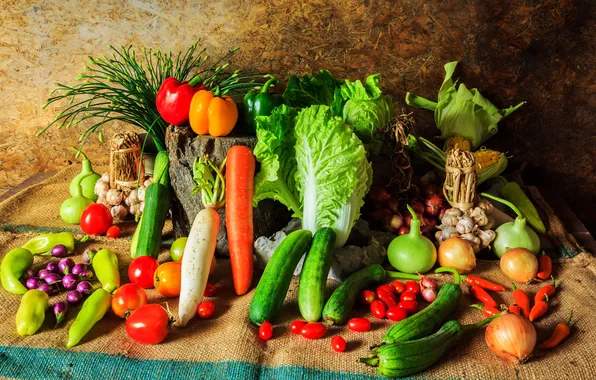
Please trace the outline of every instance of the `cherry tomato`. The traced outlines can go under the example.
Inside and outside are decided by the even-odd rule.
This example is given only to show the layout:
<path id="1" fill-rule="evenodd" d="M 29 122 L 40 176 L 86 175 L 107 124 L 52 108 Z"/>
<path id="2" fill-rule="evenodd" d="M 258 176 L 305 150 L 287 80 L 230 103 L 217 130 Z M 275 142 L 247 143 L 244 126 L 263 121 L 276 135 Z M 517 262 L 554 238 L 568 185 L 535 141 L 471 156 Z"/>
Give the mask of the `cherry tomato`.
<path id="1" fill-rule="evenodd" d="M 213 284 L 208 283 L 205 288 L 204 295 L 204 297 L 213 297 L 216 295 L 217 291 L 217 286 Z"/>
<path id="2" fill-rule="evenodd" d="M 124 285 L 117 289 L 112 298 L 112 309 L 115 314 L 122 318 L 128 317 L 131 312 L 144 305 L 147 304 L 147 296 L 144 290 L 140 287 L 134 284 L 129 283 Z"/>
<path id="3" fill-rule="evenodd" d="M 208 319 L 212 317 L 214 313 L 216 308 L 215 304 L 211 301 L 204 301 L 199 304 L 198 309 L 198 314 L 201 319 Z"/>
<path id="4" fill-rule="evenodd" d="M 303 320 L 296 320 L 290 324 L 290 329 L 293 334 L 301 334 L 302 328 L 309 322 L 307 322 Z"/>
<path id="5" fill-rule="evenodd" d="M 371 328 L 371 323 L 368 319 L 364 318 L 353 318 L 348 321 L 348 327 L 351 331 L 360 332 L 365 332 L 370 330 Z"/>
<path id="6" fill-rule="evenodd" d="M 407 291 L 410 291 L 416 294 L 420 293 L 420 288 L 419 283 L 413 280 L 408 280 L 405 285 Z"/>
<path id="7" fill-rule="evenodd" d="M 390 293 L 393 294 L 397 293 L 396 292 L 394 288 L 390 285 L 384 284 L 386 285 L 382 285 L 377 288 L 377 293 L 380 290 L 385 290 Z"/>
<path id="8" fill-rule="evenodd" d="M 181 237 L 177 239 L 176 239 L 170 248 L 170 257 L 171 257 L 173 261 L 178 262 L 181 260 L 185 249 L 188 238 L 186 237 Z"/>
<path id="9" fill-rule="evenodd" d="M 405 309 L 398 307 L 394 307 L 387 310 L 387 318 L 393 321 L 400 321 L 406 318 L 408 315 L 407 311 Z"/>
<path id="10" fill-rule="evenodd" d="M 417 298 L 415 293 L 414 293 L 410 291 L 406 291 L 402 293 L 400 297 L 400 301 L 416 301 Z"/>
<path id="11" fill-rule="evenodd" d="M 129 264 L 128 271 L 128 275 L 131 282 L 141 287 L 146 289 L 154 287 L 154 276 L 155 272 L 159 266 L 157 260 L 150 256 L 142 256 L 135 259 Z"/>
<path id="12" fill-rule="evenodd" d="M 259 337 L 263 340 L 270 340 L 273 334 L 273 327 L 271 323 L 267 321 L 264 321 L 260 326 L 258 332 L 259 330 Z"/>
<path id="13" fill-rule="evenodd" d="M 181 279 L 181 263 L 175 262 L 167 262 L 160 265 L 155 272 L 154 281 L 155 289 L 162 295 L 166 297 L 176 297 L 180 295 Z"/>
<path id="14" fill-rule="evenodd" d="M 318 322 L 310 322 L 303 326 L 301 331 L 301 335 L 305 338 L 310 339 L 318 339 L 324 337 L 326 332 L 326 328 L 325 324 Z"/>
<path id="15" fill-rule="evenodd" d="M 385 305 L 387 309 L 397 306 L 397 302 L 395 299 L 389 298 L 387 298 L 382 301 L 384 305 Z"/>
<path id="16" fill-rule="evenodd" d="M 408 300 L 410 301 L 400 301 L 397 306 L 405 310 L 410 315 L 417 312 L 418 308 L 418 305 L 416 301 L 414 301 Z"/>
<path id="17" fill-rule="evenodd" d="M 404 283 L 398 280 L 394 280 L 391 284 L 395 290 L 396 293 L 399 294 L 403 293 L 405 291 L 405 287 L 406 288 Z"/>
<path id="18" fill-rule="evenodd" d="M 377 295 L 378 299 L 382 301 L 387 307 L 391 307 L 395 305 L 392 304 L 397 303 L 397 301 L 395 295 L 383 289 L 380 289 L 377 293 Z"/>
<path id="19" fill-rule="evenodd" d="M 104 235 L 113 223 L 113 219 L 110 210 L 104 204 L 94 203 L 86 207 L 81 216 L 80 225 L 82 231 L 90 235 Z"/>
<path id="20" fill-rule="evenodd" d="M 148 304 L 140 307 L 131 313 L 126 322 L 126 333 L 135 341 L 146 344 L 157 344 L 161 342 L 167 337 L 169 330 L 170 317 L 165 309 L 161 306 L 157 304 Z"/>
<path id="21" fill-rule="evenodd" d="M 369 305 L 377 298 L 375 293 L 373 291 L 369 290 L 363 290 L 360 294 L 360 300 L 363 304 L 368 306 Z"/>
<path id="22" fill-rule="evenodd" d="M 386 312 L 386 308 L 385 304 L 381 301 L 377 300 L 371 304 L 370 309 L 372 314 L 377 318 L 381 319 L 385 318 Z"/>
<path id="23" fill-rule="evenodd" d="M 343 338 L 339 336 L 334 336 L 331 340 L 331 345 L 334 351 L 339 352 L 344 352 L 346 348 L 347 344 L 344 338 Z"/>
<path id="24" fill-rule="evenodd" d="M 106 237 L 109 238 L 116 238 L 120 237 L 120 235 L 121 231 L 119 227 L 115 225 L 111 225 L 106 232 Z"/>

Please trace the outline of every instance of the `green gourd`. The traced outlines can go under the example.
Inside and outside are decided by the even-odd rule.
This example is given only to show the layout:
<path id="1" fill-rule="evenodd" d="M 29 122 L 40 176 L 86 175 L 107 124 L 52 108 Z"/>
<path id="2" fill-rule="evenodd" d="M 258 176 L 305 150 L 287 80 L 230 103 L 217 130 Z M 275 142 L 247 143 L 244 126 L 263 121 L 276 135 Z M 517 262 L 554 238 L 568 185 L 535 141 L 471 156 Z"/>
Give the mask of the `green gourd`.
<path id="1" fill-rule="evenodd" d="M 74 177 L 70 184 L 70 192 L 71 196 L 75 197 L 77 192 L 78 183 L 80 183 L 82 194 L 85 198 L 92 200 L 93 202 L 97 201 L 98 197 L 95 193 L 94 190 L 96 182 L 101 178 L 101 175 L 93 171 L 91 161 L 87 157 L 82 151 L 72 147 L 73 149 L 77 151 L 77 158 L 79 154 L 83 156 L 82 164 L 82 168 L 81 172 Z"/>
<path id="2" fill-rule="evenodd" d="M 92 174 L 86 174 L 88 175 L 79 178 L 75 183 L 75 191 L 72 197 L 68 199 L 63 202 L 60 208 L 60 216 L 63 221 L 70 224 L 79 224 L 83 212 L 87 206 L 94 203 L 92 200 L 87 198 L 82 195 L 82 189 L 81 182 L 85 179 Z"/>
<path id="3" fill-rule="evenodd" d="M 409 233 L 399 236 L 392 241 L 388 248 L 387 254 L 390 264 L 396 269 L 402 272 L 409 273 L 424 273 L 430 270 L 436 262 L 437 258 L 437 252 L 433 243 L 428 239 L 420 234 L 420 220 L 412 208 L 408 205 L 408 209 L 412 216 Z"/>
<path id="4" fill-rule="evenodd" d="M 500 258 L 504 255 L 507 250 L 514 248 L 525 248 L 536 254 L 540 251 L 540 242 L 539 237 L 535 231 L 526 224 L 526 219 L 522 213 L 515 205 L 508 201 L 483 192 L 481 195 L 488 198 L 504 204 L 511 208 L 517 215 L 515 221 L 502 224 L 495 230 L 496 236 L 492 244 L 494 253 Z"/>

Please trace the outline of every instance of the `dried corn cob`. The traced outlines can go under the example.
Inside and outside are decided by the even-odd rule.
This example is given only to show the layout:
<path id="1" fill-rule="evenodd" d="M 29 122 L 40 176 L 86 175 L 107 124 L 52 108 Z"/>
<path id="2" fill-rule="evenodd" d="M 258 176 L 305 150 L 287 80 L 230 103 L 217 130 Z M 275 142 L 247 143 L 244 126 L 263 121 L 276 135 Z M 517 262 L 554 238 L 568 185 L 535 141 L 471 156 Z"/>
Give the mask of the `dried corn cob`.
<path id="1" fill-rule="evenodd" d="M 460 151 L 470 151 L 471 147 L 470 141 L 465 138 L 466 137 L 458 136 L 452 136 L 447 139 L 444 146 L 444 151 L 447 152 L 452 149 L 460 149 Z"/>
<path id="2" fill-rule="evenodd" d="M 475 160 L 475 168 L 478 175 L 483 172 L 492 166 L 497 164 L 502 157 L 503 153 L 493 150 L 484 149 L 486 150 L 479 150 L 473 153 Z"/>

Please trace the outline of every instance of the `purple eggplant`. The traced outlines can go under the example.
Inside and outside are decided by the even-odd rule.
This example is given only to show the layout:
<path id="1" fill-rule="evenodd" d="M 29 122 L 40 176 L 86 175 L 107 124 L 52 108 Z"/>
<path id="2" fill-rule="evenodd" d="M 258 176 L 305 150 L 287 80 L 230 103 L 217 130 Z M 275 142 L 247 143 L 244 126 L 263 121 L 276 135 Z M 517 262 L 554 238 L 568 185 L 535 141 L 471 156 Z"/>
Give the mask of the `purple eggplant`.
<path id="1" fill-rule="evenodd" d="M 47 275 L 46 275 L 43 280 L 48 284 L 54 284 L 59 282 L 63 279 L 62 278 L 58 273 L 51 273 Z"/>
<path id="2" fill-rule="evenodd" d="M 25 283 L 26 288 L 30 290 L 35 289 L 37 289 L 41 286 L 39 285 L 45 284 L 45 282 L 36 277 L 30 277 L 32 278 L 28 278 Z"/>
<path id="3" fill-rule="evenodd" d="M 62 283 L 63 287 L 67 290 L 72 290 L 76 289 L 76 287 L 79 281 L 79 276 L 75 274 L 69 273 L 71 274 L 66 274 L 62 279 Z"/>
<path id="4" fill-rule="evenodd" d="M 36 289 L 43 291 L 49 295 L 53 295 L 56 291 L 56 287 L 55 286 L 51 284 L 43 283 Z"/>
<path id="5" fill-rule="evenodd" d="M 71 269 L 73 268 L 75 264 L 73 260 L 70 258 L 63 258 L 58 262 L 58 266 L 61 273 L 66 274 L 70 273 Z"/>
<path id="6" fill-rule="evenodd" d="M 82 301 L 83 297 L 82 293 L 76 290 L 72 290 L 67 293 L 66 298 L 67 302 L 71 305 L 73 305 L 73 306 L 78 304 Z"/>
<path id="7" fill-rule="evenodd" d="M 62 301 L 55 303 L 53 307 L 53 311 L 56 321 L 56 325 L 54 326 L 58 326 L 62 321 L 64 321 L 69 310 L 69 307 L 67 303 L 63 301 Z"/>
<path id="8" fill-rule="evenodd" d="M 46 268 L 45 269 L 51 272 L 55 273 L 59 270 L 57 262 L 49 262 L 46 266 Z"/>
<path id="9" fill-rule="evenodd" d="M 61 244 L 57 244 L 59 245 L 54 246 L 51 251 L 51 255 L 54 257 L 58 257 L 59 258 L 64 257 L 68 255 L 68 248 L 65 246 Z"/>
<path id="10" fill-rule="evenodd" d="M 53 272 L 51 272 L 46 269 L 41 269 L 43 270 L 40 270 L 37 277 L 42 280 L 46 278 L 45 277 L 51 273 Z"/>
<path id="11" fill-rule="evenodd" d="M 82 259 L 83 257 L 83 262 L 88 264 L 92 262 L 91 261 L 93 257 L 96 253 L 96 250 L 92 249 L 87 249 L 83 252 Z"/>
<path id="12" fill-rule="evenodd" d="M 87 267 L 85 264 L 80 263 L 74 265 L 71 271 L 72 274 L 74 274 L 78 275 L 85 271 L 86 271 Z"/>
<path id="13" fill-rule="evenodd" d="M 82 281 L 78 283 L 76 287 L 76 290 L 83 294 L 85 296 L 90 295 L 93 291 L 93 287 L 90 282 L 86 281 Z"/>
<path id="14" fill-rule="evenodd" d="M 30 278 L 32 278 L 37 277 L 37 273 L 32 268 L 28 268 L 23 275 L 23 277 L 26 281 L 27 280 Z"/>
<path id="15" fill-rule="evenodd" d="M 94 275 L 94 273 L 90 270 L 86 270 L 82 272 L 79 275 L 81 279 L 92 279 Z"/>

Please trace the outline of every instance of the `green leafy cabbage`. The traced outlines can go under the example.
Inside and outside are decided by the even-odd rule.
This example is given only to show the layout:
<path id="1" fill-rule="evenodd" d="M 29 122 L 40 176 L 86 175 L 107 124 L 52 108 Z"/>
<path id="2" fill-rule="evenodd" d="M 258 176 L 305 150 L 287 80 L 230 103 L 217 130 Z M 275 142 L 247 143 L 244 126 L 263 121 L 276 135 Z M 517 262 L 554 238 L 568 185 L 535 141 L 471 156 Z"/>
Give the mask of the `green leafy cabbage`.
<path id="1" fill-rule="evenodd" d="M 497 124 L 525 103 L 523 102 L 505 109 L 499 109 L 481 95 L 478 89 L 469 89 L 462 83 L 457 86 L 457 82 L 452 79 L 458 61 L 448 63 L 444 66 L 446 74 L 438 95 L 438 103 L 426 99 L 407 92 L 405 100 L 408 105 L 434 111 L 435 122 L 441 133 L 441 137 L 445 139 L 452 136 L 461 136 L 467 138 L 470 142 L 473 150 L 479 148 L 484 141 L 498 132 Z"/>
<path id="2" fill-rule="evenodd" d="M 313 105 L 325 105 L 330 106 L 333 104 L 335 91 L 341 85 L 342 81 L 334 78 L 328 70 L 322 70 L 311 75 L 304 75 L 299 77 L 294 75 L 290 76 L 287 87 L 282 96 L 285 104 L 295 107 L 307 107 Z"/>

